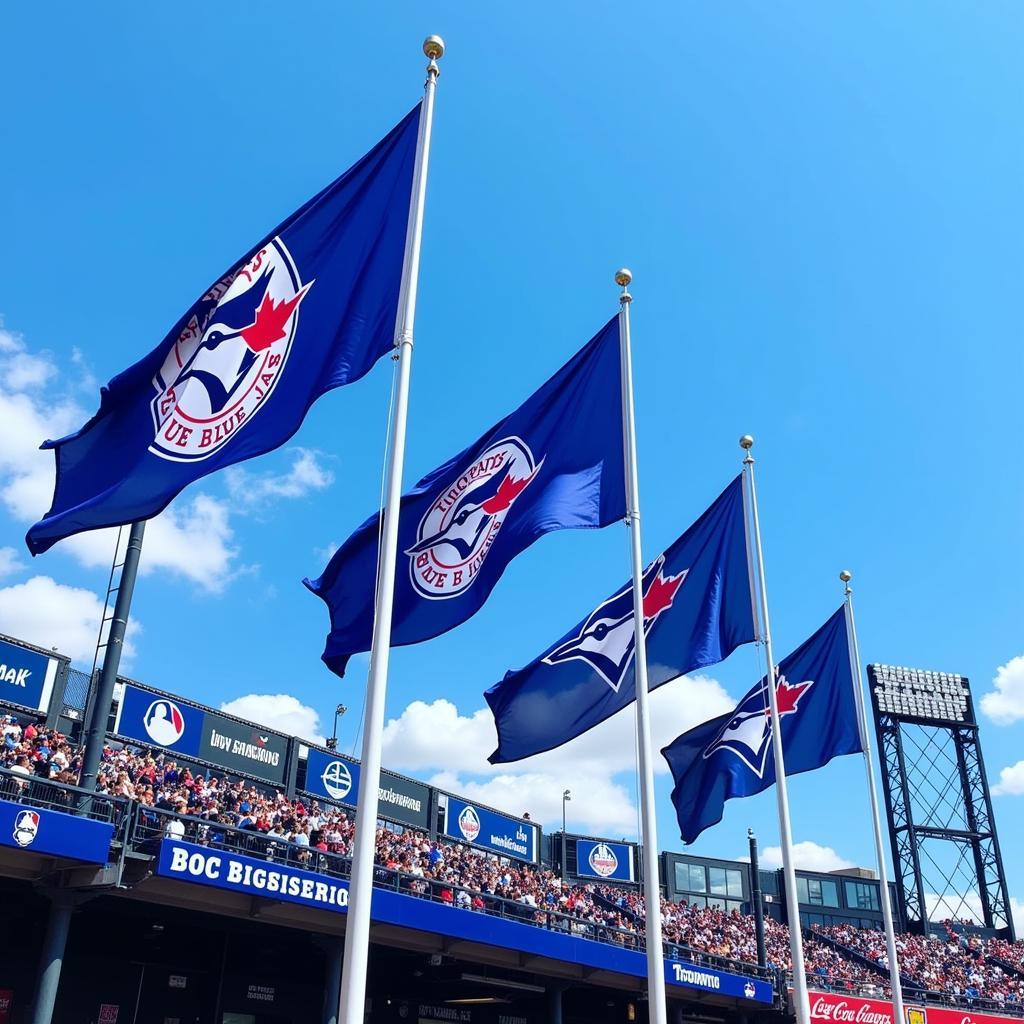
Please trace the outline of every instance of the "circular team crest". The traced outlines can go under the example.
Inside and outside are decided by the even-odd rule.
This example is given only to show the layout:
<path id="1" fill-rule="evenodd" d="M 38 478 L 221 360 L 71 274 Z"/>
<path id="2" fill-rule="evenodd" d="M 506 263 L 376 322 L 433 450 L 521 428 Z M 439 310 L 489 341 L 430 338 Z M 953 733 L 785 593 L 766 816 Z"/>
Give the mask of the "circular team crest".
<path id="1" fill-rule="evenodd" d="M 601 877 L 608 877 L 614 874 L 618 867 L 618 860 L 612 848 L 604 843 L 598 843 L 592 849 L 588 858 L 588 863 L 595 874 Z"/>
<path id="2" fill-rule="evenodd" d="M 348 795 L 352 788 L 352 776 L 349 768 L 342 760 L 336 760 L 329 763 L 324 769 L 321 779 L 327 792 L 333 799 L 342 800 Z"/>
<path id="3" fill-rule="evenodd" d="M 155 455 L 178 462 L 209 458 L 258 413 L 274 390 L 287 362 L 298 321 L 298 307 L 313 282 L 302 284 L 288 250 L 276 237 L 236 272 L 220 281 L 198 302 L 153 379 L 155 395 L 151 403 L 154 437 L 149 450 Z"/>
<path id="4" fill-rule="evenodd" d="M 414 545 L 405 552 L 410 557 L 410 573 L 413 586 L 425 598 L 442 599 L 458 596 L 474 583 L 512 505 L 536 476 L 544 462 L 536 463 L 530 448 L 517 436 L 498 441 L 480 455 L 439 495 L 420 521 Z"/>
<path id="5" fill-rule="evenodd" d="M 12 836 L 18 846 L 27 847 L 34 841 L 38 833 L 40 820 L 40 815 L 32 810 L 23 810 L 16 815 Z"/>
<path id="6" fill-rule="evenodd" d="M 474 842 L 478 836 L 481 830 L 481 825 L 478 814 L 471 806 L 466 806 L 457 819 L 460 831 L 469 842 Z"/>
<path id="7" fill-rule="evenodd" d="M 160 746 L 171 747 L 181 739 L 185 731 L 185 718 L 179 707 L 170 699 L 163 698 L 152 701 L 143 717 L 143 725 L 147 734 L 154 743 Z"/>

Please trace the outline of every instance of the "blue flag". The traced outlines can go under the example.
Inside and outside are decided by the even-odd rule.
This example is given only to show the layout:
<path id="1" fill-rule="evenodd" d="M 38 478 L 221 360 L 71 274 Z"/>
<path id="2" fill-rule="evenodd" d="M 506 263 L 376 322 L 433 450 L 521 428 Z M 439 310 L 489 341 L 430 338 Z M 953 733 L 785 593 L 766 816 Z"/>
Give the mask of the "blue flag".
<path id="1" fill-rule="evenodd" d="M 646 569 L 644 577 L 644 627 L 647 640 L 649 685 L 652 689 L 692 670 L 718 663 L 739 645 L 755 640 L 746 550 L 741 477 L 737 477 L 695 524 Z M 493 763 L 515 761 L 559 746 L 603 721 L 635 699 L 633 654 L 635 641 L 632 586 L 630 581 L 526 668 L 510 673 L 484 694 L 496 721 L 500 746 L 488 759 Z"/>
<path id="2" fill-rule="evenodd" d="M 468 619 L 482 606 L 511 560 L 544 534 L 563 528 L 601 528 L 626 516 L 618 322 L 616 317 L 528 400 L 469 447 L 426 476 L 402 497 L 399 524 L 399 565 L 395 583 L 392 646 L 410 645 L 440 635 Z M 379 516 L 375 513 L 338 550 L 319 579 L 304 583 L 328 605 L 332 622 L 322 660 L 341 676 L 350 655 L 371 648 Z"/>
<path id="3" fill-rule="evenodd" d="M 154 517 L 187 485 L 219 469 L 277 448 L 295 434 L 311 404 L 328 390 L 359 380 L 393 344 L 420 113 L 419 105 L 357 164 L 294 213 L 211 285 L 150 354 L 112 380 L 102 391 L 99 411 L 75 434 L 42 445 L 55 450 L 57 471 L 53 504 L 45 517 L 28 531 L 27 544 L 35 555 L 74 533 Z"/>
<path id="4" fill-rule="evenodd" d="M 775 784 L 776 776 L 766 677 L 761 680 L 730 713 L 711 720 L 681 735 L 662 751 L 669 764 L 675 783 L 672 795 L 683 841 L 691 844 L 703 830 L 722 820 L 725 800 L 757 794 Z M 777 695 L 787 776 L 818 769 L 837 756 L 862 751 L 849 651 L 845 613 L 842 606 L 811 638 L 778 665 Z"/>

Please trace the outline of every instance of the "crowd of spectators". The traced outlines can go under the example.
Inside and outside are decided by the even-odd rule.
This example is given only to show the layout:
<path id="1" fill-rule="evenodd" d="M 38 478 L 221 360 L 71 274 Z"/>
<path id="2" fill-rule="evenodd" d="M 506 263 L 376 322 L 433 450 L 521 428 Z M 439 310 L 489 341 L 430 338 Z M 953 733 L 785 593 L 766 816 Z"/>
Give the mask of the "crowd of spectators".
<path id="1" fill-rule="evenodd" d="M 139 803 L 141 828 L 155 841 L 166 835 L 211 845 L 234 845 L 253 855 L 320 870 L 345 870 L 354 837 L 354 821 L 346 810 L 244 781 L 193 770 L 162 754 L 108 744 L 104 749 L 96 786 L 100 792 Z M 376 837 L 378 878 L 416 896 L 435 899 L 471 911 L 512 913 L 521 919 L 629 946 L 641 946 L 646 910 L 641 891 L 609 885 L 563 883 L 558 873 L 494 857 L 466 845 L 432 837 L 423 831 L 379 826 Z M 898 946 L 902 975 L 926 990 L 1002 1004 L 1024 1004 L 1024 945 L 961 935 L 951 927 L 944 939 L 899 935 Z M 868 961 L 852 957 L 811 934 L 804 946 L 806 968 L 813 987 L 887 994 L 888 959 L 883 934 L 843 924 L 815 930 Z M 738 911 L 662 899 L 664 941 L 689 953 L 749 963 L 758 962 L 754 919 Z M 3 738 L 0 765 L 19 776 L 77 783 L 82 754 L 60 733 L 0 717 Z M 780 971 L 792 970 L 788 927 L 768 917 L 764 920 L 767 966 Z M 1022 977 L 986 959 L 994 956 L 1021 972 Z"/>
<path id="2" fill-rule="evenodd" d="M 946 922 L 944 937 L 901 934 L 895 937 L 901 977 L 920 986 L 922 990 L 973 1000 L 985 1000 L 1002 1005 L 1009 1004 L 1017 1006 L 1024 1004 L 1024 978 L 989 961 L 989 957 L 1000 955 L 1000 950 L 1016 958 L 1003 957 L 1011 964 L 1021 965 L 1021 943 L 1010 943 L 957 933 L 951 922 Z M 834 925 L 816 930 L 860 954 L 888 972 L 889 961 L 885 936 L 881 932 L 856 928 L 849 925 Z"/>

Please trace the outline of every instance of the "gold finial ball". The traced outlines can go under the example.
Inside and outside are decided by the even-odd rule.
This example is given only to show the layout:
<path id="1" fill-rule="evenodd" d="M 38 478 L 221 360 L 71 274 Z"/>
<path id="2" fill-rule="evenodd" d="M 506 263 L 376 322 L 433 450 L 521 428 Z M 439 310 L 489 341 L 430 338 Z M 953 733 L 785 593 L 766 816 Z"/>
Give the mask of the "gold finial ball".
<path id="1" fill-rule="evenodd" d="M 626 287 L 632 282 L 632 272 L 627 268 L 621 268 L 615 272 L 615 280 L 618 285 L 622 287 Z"/>
<path id="2" fill-rule="evenodd" d="M 745 433 L 739 440 L 740 447 L 748 451 L 753 447 L 754 439 L 751 435 Z"/>
<path id="3" fill-rule="evenodd" d="M 851 571 L 845 569 L 839 572 L 839 578 L 842 582 L 847 583 L 852 579 L 853 575 Z"/>
<path id="4" fill-rule="evenodd" d="M 445 51 L 445 45 L 443 39 L 437 35 L 430 35 L 425 40 L 423 44 L 423 52 L 430 60 L 436 60 L 442 57 Z"/>

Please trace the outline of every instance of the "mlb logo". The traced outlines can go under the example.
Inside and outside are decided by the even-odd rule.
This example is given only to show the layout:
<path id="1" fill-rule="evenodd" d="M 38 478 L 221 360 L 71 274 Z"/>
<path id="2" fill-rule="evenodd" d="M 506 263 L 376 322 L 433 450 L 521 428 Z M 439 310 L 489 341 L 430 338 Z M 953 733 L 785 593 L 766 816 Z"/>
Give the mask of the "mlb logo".
<path id="1" fill-rule="evenodd" d="M 15 819 L 12 835 L 18 846 L 27 847 L 33 843 L 37 836 L 40 822 L 40 815 L 35 811 L 26 809 L 18 813 Z"/>
<path id="2" fill-rule="evenodd" d="M 747 981 L 744 986 L 744 996 L 749 999 L 755 998 L 756 993 L 756 989 L 754 985 L 751 981 Z"/>
<path id="3" fill-rule="evenodd" d="M 179 706 L 169 699 L 162 698 L 152 701 L 143 717 L 143 726 L 150 739 L 159 746 L 171 747 L 181 739 L 185 731 L 185 718 Z"/>
<path id="4" fill-rule="evenodd" d="M 468 806 L 459 814 L 458 823 L 459 829 L 463 836 L 470 842 L 474 842 L 478 836 L 481 830 L 480 818 L 472 807 Z"/>

